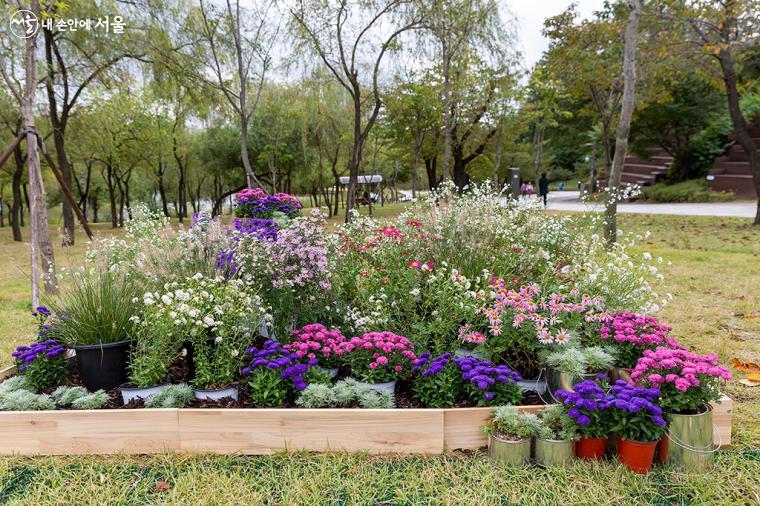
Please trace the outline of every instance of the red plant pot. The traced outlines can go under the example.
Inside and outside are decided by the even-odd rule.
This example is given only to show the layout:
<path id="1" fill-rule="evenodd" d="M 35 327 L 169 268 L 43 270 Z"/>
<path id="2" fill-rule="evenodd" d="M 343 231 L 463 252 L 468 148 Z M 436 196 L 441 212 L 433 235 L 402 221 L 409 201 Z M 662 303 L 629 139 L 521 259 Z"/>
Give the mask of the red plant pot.
<path id="1" fill-rule="evenodd" d="M 663 464 L 668 461 L 669 439 L 666 434 L 657 444 L 655 456 L 655 462 Z"/>
<path id="2" fill-rule="evenodd" d="M 608 439 L 609 438 L 580 438 L 576 444 L 576 454 L 578 458 L 589 460 L 601 460 L 604 456 Z"/>
<path id="3" fill-rule="evenodd" d="M 632 471 L 641 474 L 646 474 L 650 469 L 653 463 L 654 453 L 658 443 L 656 442 L 642 442 L 622 439 L 618 438 L 618 454 L 621 462 Z"/>

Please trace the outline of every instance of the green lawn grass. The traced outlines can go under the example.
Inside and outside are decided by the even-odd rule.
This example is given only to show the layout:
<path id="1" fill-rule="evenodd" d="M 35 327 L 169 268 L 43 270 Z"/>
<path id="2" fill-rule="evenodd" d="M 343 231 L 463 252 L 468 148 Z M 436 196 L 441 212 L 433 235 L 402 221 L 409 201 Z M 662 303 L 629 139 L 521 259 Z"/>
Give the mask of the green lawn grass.
<path id="1" fill-rule="evenodd" d="M 226 504 L 230 503 L 339 504 L 568 504 L 760 504 L 760 387 L 751 389 L 732 381 L 725 390 L 735 401 L 732 446 L 718 454 L 713 472 L 700 474 L 657 468 L 646 477 L 630 473 L 615 461 L 595 464 L 577 462 L 565 468 L 545 470 L 536 468 L 506 469 L 491 465 L 482 452 L 455 452 L 439 457 L 405 456 L 282 454 L 269 457 L 182 455 L 83 457 L 0 457 L 0 504 Z M 665 258 L 662 269 L 666 277 L 664 292 L 673 293 L 674 299 L 659 316 L 674 328 L 673 335 L 698 352 L 717 352 L 725 364 L 733 357 L 760 363 L 760 230 L 751 227 L 749 219 L 624 215 L 619 218 L 621 229 L 637 232 L 652 231 L 652 236 L 637 248 L 637 253 L 647 252 Z M 8 228 L 0 229 L 0 333 L 0 364 L 10 364 L 9 351 L 32 336 L 34 323 L 28 315 L 28 246 L 11 242 Z M 83 252 L 84 242 L 79 236 L 77 247 L 57 250 L 60 264 L 74 264 Z M 389 215 L 400 211 L 402 204 L 377 208 L 377 214 Z M 98 227 L 98 234 L 111 233 L 109 229 Z"/>

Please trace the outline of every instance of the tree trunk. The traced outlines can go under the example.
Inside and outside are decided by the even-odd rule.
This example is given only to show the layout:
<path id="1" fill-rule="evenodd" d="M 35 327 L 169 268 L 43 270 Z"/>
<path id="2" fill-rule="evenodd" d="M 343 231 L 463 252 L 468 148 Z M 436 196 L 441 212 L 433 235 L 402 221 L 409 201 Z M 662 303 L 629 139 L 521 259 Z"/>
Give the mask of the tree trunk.
<path id="1" fill-rule="evenodd" d="M 718 56 L 723 75 L 723 79 L 726 87 L 726 92 L 729 111 L 732 122 L 735 137 L 747 155 L 752 171 L 754 183 L 758 199 L 756 215 L 753 224 L 760 227 L 760 153 L 748 130 L 748 127 L 740 108 L 736 73 L 731 55 L 728 50 L 723 49 Z"/>
<path id="2" fill-rule="evenodd" d="M 636 58 L 638 35 L 638 27 L 641 14 L 641 0 L 628 0 L 630 11 L 625 35 L 624 58 L 624 87 L 621 113 L 617 128 L 614 158 L 610 169 L 609 180 L 609 191 L 606 205 L 605 236 L 610 246 L 616 242 L 617 232 L 616 215 L 619 189 L 624 161 L 627 151 L 631 119 L 633 113 L 635 102 L 636 70 Z"/>
<path id="3" fill-rule="evenodd" d="M 414 156 L 412 166 L 412 198 L 415 199 L 417 190 L 418 182 L 418 168 L 422 147 L 424 140 L 424 131 L 420 130 L 415 141 L 415 145 Z"/>
<path id="4" fill-rule="evenodd" d="M 450 164 L 451 164 L 452 150 L 451 101 L 450 69 L 451 65 L 451 56 L 448 50 L 447 42 L 443 40 L 442 45 L 444 91 L 443 118 L 443 129 L 444 141 L 443 164 L 443 179 L 448 181 L 451 177 Z"/>
<path id="5" fill-rule="evenodd" d="M 29 179 L 31 238 L 31 264 L 32 304 L 34 308 L 40 303 L 39 288 L 41 277 L 44 284 L 45 292 L 49 294 L 57 294 L 57 284 L 54 254 L 48 227 L 48 214 L 39 157 L 34 114 L 34 104 L 37 82 L 37 63 L 36 59 L 37 39 L 36 35 L 26 39 L 26 45 L 25 68 L 26 72 L 24 92 L 21 98 L 21 111 L 23 124 L 26 130 L 27 152 Z M 40 12 L 38 0 L 31 0 L 31 10 L 39 20 Z M 40 263 L 42 270 L 40 274 Z"/>
<path id="6" fill-rule="evenodd" d="M 106 166 L 106 173 L 103 178 L 106 182 L 108 193 L 110 208 L 112 228 L 118 228 L 118 219 L 116 203 L 116 192 L 114 176 L 114 170 L 110 162 L 110 160 Z"/>
<path id="7" fill-rule="evenodd" d="M 428 182 L 428 187 L 430 191 L 435 190 L 438 184 L 437 169 L 437 158 L 435 155 L 431 157 L 423 157 L 425 165 Z"/>
<path id="8" fill-rule="evenodd" d="M 48 98 L 49 113 L 58 165 L 64 181 L 68 188 L 72 188 L 72 169 L 65 151 L 65 131 L 68 114 L 66 110 L 67 104 L 63 103 L 63 111 L 59 114 L 53 79 L 54 66 L 53 61 L 53 33 L 45 28 L 43 32 L 45 43 L 45 54 L 48 74 L 45 82 Z M 69 201 L 63 195 L 62 208 L 64 231 L 62 238 L 62 246 L 68 246 L 74 245 L 75 231 L 74 213 Z"/>
<path id="9" fill-rule="evenodd" d="M 503 124 L 502 124 L 497 135 L 495 158 L 494 162 L 493 183 L 495 188 L 499 188 L 499 174 L 501 162 L 503 148 L 504 128 Z"/>
<path id="10" fill-rule="evenodd" d="M 360 91 L 358 84 L 354 84 L 354 144 L 351 159 L 349 166 L 349 180 L 345 211 L 345 223 L 350 222 L 351 211 L 355 206 L 355 195 L 357 187 L 359 168 L 361 161 L 363 142 L 361 124 L 361 98 Z"/>
<path id="11" fill-rule="evenodd" d="M 14 160 L 16 167 L 12 177 L 12 188 L 13 202 L 10 211 L 10 217 L 13 236 L 13 240 L 19 242 L 23 241 L 21 229 L 21 225 L 23 221 L 22 214 L 22 203 L 21 181 L 23 174 L 23 159 L 20 142 L 14 151 Z"/>

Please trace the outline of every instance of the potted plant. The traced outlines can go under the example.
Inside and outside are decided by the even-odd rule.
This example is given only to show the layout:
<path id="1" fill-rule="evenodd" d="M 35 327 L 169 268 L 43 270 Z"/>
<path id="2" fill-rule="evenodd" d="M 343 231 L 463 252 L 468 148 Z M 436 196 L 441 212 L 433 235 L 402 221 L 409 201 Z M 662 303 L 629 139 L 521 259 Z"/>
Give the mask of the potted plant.
<path id="1" fill-rule="evenodd" d="M 668 336 L 671 328 L 659 323 L 654 317 L 632 313 L 618 313 L 610 317 L 601 327 L 599 333 L 599 338 L 605 342 L 615 347 L 616 351 L 616 363 L 619 368 L 626 369 L 633 368 L 645 350 L 653 350 L 660 345 L 675 348 L 679 347 L 676 340 Z"/>
<path id="2" fill-rule="evenodd" d="M 279 407 L 285 404 L 288 394 L 293 390 L 300 392 L 307 388 L 309 379 L 309 368 L 317 365 L 317 359 L 300 359 L 296 353 L 285 350 L 279 341 L 267 340 L 260 346 L 253 346 L 246 350 L 245 356 L 250 359 L 249 365 L 243 368 L 241 372 L 249 388 L 249 396 L 258 407 Z"/>
<path id="3" fill-rule="evenodd" d="M 608 415 L 611 420 L 611 431 L 617 435 L 618 454 L 621 462 L 634 472 L 645 474 L 651 467 L 657 442 L 668 432 L 662 409 L 657 403 L 660 395 L 659 389 L 638 387 L 630 385 L 623 381 L 618 381 L 610 390 L 608 398 L 606 402 Z"/>
<path id="4" fill-rule="evenodd" d="M 352 374 L 359 382 L 369 386 L 374 389 L 382 389 L 393 393 L 395 390 L 396 380 L 410 370 L 412 362 L 416 357 L 412 343 L 405 337 L 387 332 L 369 332 L 339 344 L 338 349 L 344 363 L 348 365 Z"/>
<path id="5" fill-rule="evenodd" d="M 545 466 L 561 465 L 573 459 L 574 455 L 574 442 L 577 437 L 576 428 L 572 419 L 567 416 L 561 405 L 552 405 L 539 412 L 538 417 L 542 424 L 535 441 L 535 458 L 536 462 Z"/>
<path id="6" fill-rule="evenodd" d="M 428 408 L 448 408 L 454 406 L 457 401 L 465 398 L 464 384 L 462 378 L 462 373 L 458 365 L 452 359 L 452 353 L 447 353 L 434 357 L 429 353 L 424 353 L 416 357 L 412 364 L 412 372 L 416 374 L 413 384 L 413 396 Z"/>
<path id="7" fill-rule="evenodd" d="M 610 421 L 606 412 L 606 404 L 607 396 L 602 388 L 594 380 L 585 380 L 572 386 L 573 391 L 558 390 L 555 395 L 562 403 L 565 414 L 574 421 L 577 433 L 580 437 L 576 444 L 576 455 L 581 458 L 594 460 L 603 458 L 610 432 Z"/>
<path id="8" fill-rule="evenodd" d="M 665 411 L 670 422 L 669 434 L 660 445 L 660 460 L 665 460 L 692 469 L 704 469 L 709 466 L 714 451 L 712 409 L 709 403 L 720 399 L 720 382 L 732 380 L 727 368 L 720 366 L 714 354 L 698 355 L 679 348 L 658 347 L 654 350 L 645 350 L 631 374 L 632 379 L 642 386 L 658 387 L 660 391 L 660 405 Z M 674 439 L 677 444 L 669 444 L 670 439 Z"/>
<path id="9" fill-rule="evenodd" d="M 55 315 L 56 334 L 60 341 L 75 352 L 77 364 L 84 385 L 91 391 L 100 389 L 109 390 L 118 386 L 126 381 L 130 349 L 134 342 L 131 336 L 133 329 L 133 318 L 136 314 L 136 303 L 139 286 L 124 273 L 97 268 L 87 273 L 78 272 L 74 274 L 72 282 L 61 294 L 61 303 Z"/>
<path id="10" fill-rule="evenodd" d="M 326 371 L 332 379 L 337 375 L 339 363 L 339 346 L 347 340 L 338 329 L 327 329 L 323 324 L 313 323 L 291 332 L 291 342 L 284 345 L 284 349 L 295 353 L 300 358 L 316 359 L 320 367 Z"/>
<path id="11" fill-rule="evenodd" d="M 43 390 L 64 382 L 68 376 L 67 361 L 65 355 L 65 349 L 52 339 L 48 339 L 44 341 L 33 343 L 27 346 L 19 346 L 12 354 L 15 360 L 18 374 L 25 377 L 35 390 Z"/>
<path id="12" fill-rule="evenodd" d="M 514 465 L 523 465 L 529 462 L 531 450 L 531 438 L 537 435 L 541 424 L 536 415 L 521 412 L 511 406 L 498 406 L 493 409 L 493 416 L 483 428 L 484 433 L 488 435 L 488 453 L 492 461 L 503 464 Z"/>
<path id="13" fill-rule="evenodd" d="M 194 347 L 193 358 L 195 373 L 193 381 L 194 395 L 196 399 L 217 400 L 228 397 L 238 401 L 239 392 L 237 383 L 243 352 L 246 346 L 246 340 L 240 336 L 225 336 L 219 335 L 214 338 Z"/>
<path id="14" fill-rule="evenodd" d="M 601 347 L 591 347 L 585 348 L 567 347 L 547 354 L 545 361 L 547 366 L 547 381 L 550 391 L 563 390 L 570 390 L 573 384 L 586 379 L 590 379 L 601 373 L 605 373 L 614 367 L 615 357 L 613 353 Z"/>

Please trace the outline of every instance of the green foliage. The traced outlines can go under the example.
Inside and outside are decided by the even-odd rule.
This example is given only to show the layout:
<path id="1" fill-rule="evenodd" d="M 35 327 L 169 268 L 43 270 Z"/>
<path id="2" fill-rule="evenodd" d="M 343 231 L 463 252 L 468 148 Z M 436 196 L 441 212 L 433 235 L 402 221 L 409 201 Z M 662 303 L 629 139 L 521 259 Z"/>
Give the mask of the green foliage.
<path id="1" fill-rule="evenodd" d="M 555 404 L 547 407 L 541 411 L 538 415 L 546 430 L 542 430 L 538 437 L 545 439 L 560 440 L 573 440 L 578 438 L 577 434 L 576 427 L 572 419 L 566 413 L 560 404 Z"/>
<path id="2" fill-rule="evenodd" d="M 159 392 L 149 396 L 145 401 L 145 408 L 182 408 L 189 405 L 194 396 L 192 388 L 186 384 L 173 384 L 168 386 Z"/>
<path id="3" fill-rule="evenodd" d="M 458 366 L 452 362 L 446 364 L 441 372 L 427 376 L 419 375 L 414 379 L 413 386 L 413 396 L 422 403 L 424 407 L 431 408 L 446 408 L 454 406 L 457 401 L 463 398 L 465 393 L 463 380 Z M 482 399 L 482 391 L 479 395 Z"/>
<path id="4" fill-rule="evenodd" d="M 52 399 L 60 406 L 70 406 L 74 409 L 80 410 L 95 409 L 100 409 L 108 402 L 109 398 L 107 393 L 101 389 L 91 393 L 81 386 L 60 386 L 53 391 L 51 395 Z"/>
<path id="5" fill-rule="evenodd" d="M 370 409 L 392 409 L 395 404 L 393 395 L 385 390 L 377 390 L 365 385 L 359 385 L 354 379 L 347 379 L 337 383 L 333 386 L 325 384 L 311 384 L 301 392 L 295 402 L 299 407 L 308 408 L 348 407 L 357 402 L 361 408 Z"/>
<path id="6" fill-rule="evenodd" d="M 250 373 L 248 377 L 249 395 L 254 404 L 261 407 L 279 407 L 284 405 L 288 394 L 291 390 L 290 381 L 280 377 L 280 372 L 265 368 L 257 368 Z"/>
<path id="7" fill-rule="evenodd" d="M 484 433 L 493 436 L 508 439 L 517 439 L 530 438 L 539 435 L 542 431 L 542 424 L 536 415 L 518 411 L 514 406 L 499 406 L 493 408 L 493 416 L 483 428 Z"/>
<path id="8" fill-rule="evenodd" d="M 733 193 L 727 192 L 708 191 L 706 179 L 695 179 L 674 184 L 660 183 L 647 187 L 643 187 L 641 197 L 644 200 L 656 202 L 721 202 L 732 201 L 737 198 Z"/>
<path id="9" fill-rule="evenodd" d="M 54 390 L 51 395 L 57 404 L 61 406 L 70 406 L 75 401 L 90 394 L 87 389 L 81 386 L 60 386 Z"/>
<path id="10" fill-rule="evenodd" d="M 62 293 L 60 305 L 56 306 L 66 317 L 57 319 L 57 337 L 66 345 L 89 345 L 111 343 L 124 340 L 130 337 L 133 327 L 132 318 L 136 311 L 134 300 L 139 294 L 139 285 L 135 284 L 126 274 L 96 269 L 88 272 L 75 272 L 72 277 L 72 281 Z"/>
<path id="11" fill-rule="evenodd" d="M 38 395 L 26 390 L 15 390 L 6 393 L 0 396 L 0 411 L 30 411 L 55 410 L 55 403 L 49 395 Z"/>
<path id="12" fill-rule="evenodd" d="M 37 390 L 42 390 L 62 383 L 68 378 L 67 357 L 63 354 L 50 358 L 42 352 L 34 361 L 29 364 L 22 370 L 19 368 L 19 375 L 28 378 L 31 385 Z M 22 365 L 17 360 L 17 366 Z"/>
<path id="13" fill-rule="evenodd" d="M 108 394 L 102 389 L 78 398 L 71 403 L 72 408 L 79 410 L 88 410 L 99 409 L 105 406 L 109 399 Z"/>
<path id="14" fill-rule="evenodd" d="M 611 349 L 598 346 L 586 347 L 588 348 L 567 347 L 563 349 L 549 353 L 546 357 L 545 361 L 548 366 L 568 374 L 578 377 L 588 374 L 605 372 L 614 367 L 615 361 L 615 355 Z"/>
<path id="15" fill-rule="evenodd" d="M 33 392 L 36 390 L 27 377 L 23 376 L 13 376 L 0 383 L 0 397 L 12 392 L 22 390 Z"/>

